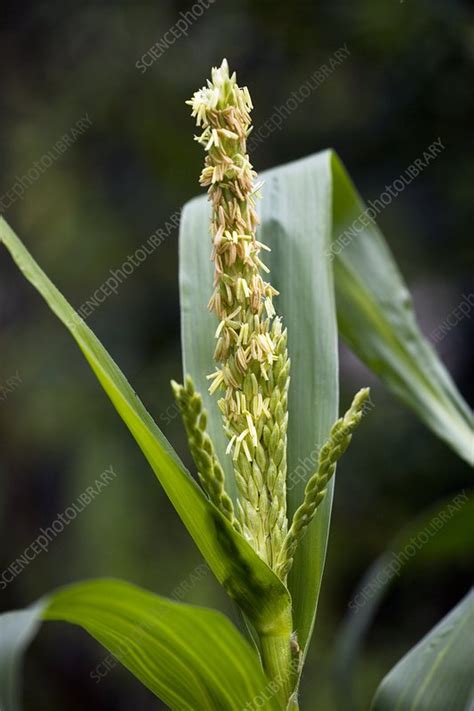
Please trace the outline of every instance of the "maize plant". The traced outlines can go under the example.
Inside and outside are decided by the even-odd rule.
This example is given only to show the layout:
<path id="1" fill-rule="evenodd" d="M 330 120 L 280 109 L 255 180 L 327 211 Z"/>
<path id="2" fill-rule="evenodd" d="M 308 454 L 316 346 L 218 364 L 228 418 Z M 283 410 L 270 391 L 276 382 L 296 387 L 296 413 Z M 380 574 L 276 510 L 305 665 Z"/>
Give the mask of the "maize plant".
<path id="1" fill-rule="evenodd" d="M 195 466 L 194 475 L 188 472 L 122 373 L 91 330 L 51 282 L 7 224 L 0 222 L 0 239 L 26 278 L 73 336 L 97 378 L 142 451 L 208 565 L 239 610 L 238 627 L 219 612 L 174 602 L 119 580 L 95 580 L 59 588 L 25 610 L 0 616 L 0 710 L 20 710 L 20 658 L 43 620 L 61 620 L 82 626 L 124 664 L 148 689 L 172 709 L 199 711 L 264 709 L 286 711 L 315 708 L 311 699 L 300 698 L 299 686 L 313 629 L 323 573 L 336 466 L 362 419 L 374 407 L 367 388 L 359 390 L 345 414 L 338 418 L 337 329 L 357 355 L 439 436 L 466 460 L 472 459 L 471 415 L 450 377 L 417 327 L 408 293 L 379 229 L 368 214 L 337 156 L 329 150 L 266 172 L 259 183 L 247 152 L 252 103 L 248 89 L 239 87 L 225 60 L 213 70 L 211 80 L 188 101 L 197 125 L 197 140 L 206 153 L 200 183 L 208 192 L 184 206 L 180 232 L 180 286 L 184 382 L 171 382 Z M 387 675 L 373 701 L 373 709 L 467 709 L 470 691 L 469 660 L 474 656 L 473 643 L 467 622 L 474 613 L 470 595 Z M 334 251 L 330 245 L 358 217 L 365 215 L 359 235 Z"/>

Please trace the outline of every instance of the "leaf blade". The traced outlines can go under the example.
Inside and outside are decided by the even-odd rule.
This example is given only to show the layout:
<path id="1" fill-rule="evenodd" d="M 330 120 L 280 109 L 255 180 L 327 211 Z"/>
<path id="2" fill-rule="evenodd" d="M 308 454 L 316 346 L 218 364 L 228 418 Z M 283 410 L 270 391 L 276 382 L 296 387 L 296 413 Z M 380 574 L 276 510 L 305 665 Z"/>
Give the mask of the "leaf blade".
<path id="1" fill-rule="evenodd" d="M 342 622 L 336 636 L 334 658 L 334 669 L 335 689 L 340 696 L 341 708 L 353 709 L 354 705 L 354 681 L 364 639 L 388 591 L 409 568 L 419 564 L 424 560 L 444 561 L 447 566 L 463 560 L 468 566 L 474 554 L 474 498 L 463 491 L 456 496 L 441 501 L 425 510 L 408 522 L 389 544 L 386 550 L 372 563 L 362 578 L 349 603 L 350 612 Z M 407 552 L 422 532 L 431 539 L 419 547 L 414 558 L 408 557 Z"/>
<path id="2" fill-rule="evenodd" d="M 5 711 L 20 711 L 20 675 L 21 659 L 28 646 L 35 636 L 40 626 L 40 616 L 47 602 L 41 601 L 35 605 L 25 610 L 17 612 L 9 612 L 0 614 L 0 710 Z"/>
<path id="3" fill-rule="evenodd" d="M 116 364 L 96 337 L 42 270 L 5 221 L 0 219 L 0 242 L 3 242 L 23 274 L 43 297 L 53 312 L 71 333 L 110 400 L 135 439 L 195 542 L 218 579 L 251 619 L 256 628 L 271 626 L 274 620 L 289 604 L 288 592 L 275 575 L 209 500 L 192 478 Z"/>
<path id="4" fill-rule="evenodd" d="M 467 709 L 472 697 L 472 681 L 474 674 L 474 636 L 471 631 L 474 620 L 474 594 L 471 590 L 460 603 L 413 648 L 402 658 L 383 680 L 374 698 L 372 711 L 407 711 L 415 708 L 419 711 L 445 711 L 445 709 Z"/>
<path id="5" fill-rule="evenodd" d="M 334 181 L 333 240 L 330 255 L 335 255 L 334 264 L 338 321 L 340 332 L 350 347 L 391 390 L 416 412 L 422 421 L 469 463 L 474 464 L 474 442 L 472 414 L 434 350 L 422 334 L 417 323 L 410 295 L 380 230 L 375 223 L 362 217 L 367 209 L 356 190 L 337 155 L 333 154 L 332 161 Z"/>
<path id="6" fill-rule="evenodd" d="M 306 483 L 316 469 L 318 453 L 338 415 L 338 355 L 334 289 L 332 269 L 323 256 L 330 240 L 331 218 L 330 210 L 332 187 L 330 153 L 326 151 L 262 173 L 265 184 L 261 210 L 262 240 L 273 249 L 267 261 L 280 294 L 276 304 L 288 327 L 288 350 L 292 361 L 289 400 L 288 455 L 288 510 L 291 517 L 303 499 Z M 306 651 L 313 629 L 325 562 L 334 485 L 332 481 L 316 516 L 298 547 L 288 582 L 294 606 L 294 625 L 298 632 L 298 643 Z"/>
<path id="7" fill-rule="evenodd" d="M 17 616 L 17 631 L 22 627 L 29 641 L 40 620 L 63 621 L 81 626 L 105 647 L 154 694 L 172 708 L 202 711 L 225 709 L 238 711 L 267 689 L 268 681 L 260 667 L 258 657 L 244 639 L 224 616 L 217 612 L 167 600 L 128 583 L 115 580 L 95 580 L 66 587 L 55 592 L 38 605 L 25 611 L 0 616 L 0 630 L 4 633 L 7 618 L 11 621 Z M 0 659 L 7 661 L 9 651 L 16 671 L 25 646 L 12 644 L 13 639 L 1 634 L 0 639 Z M 0 707 L 6 711 L 18 711 L 19 706 L 10 706 L 8 701 L 16 692 L 16 680 L 4 677 L 0 687 Z M 267 694 L 265 709 L 277 711 L 278 706 L 275 695 Z"/>

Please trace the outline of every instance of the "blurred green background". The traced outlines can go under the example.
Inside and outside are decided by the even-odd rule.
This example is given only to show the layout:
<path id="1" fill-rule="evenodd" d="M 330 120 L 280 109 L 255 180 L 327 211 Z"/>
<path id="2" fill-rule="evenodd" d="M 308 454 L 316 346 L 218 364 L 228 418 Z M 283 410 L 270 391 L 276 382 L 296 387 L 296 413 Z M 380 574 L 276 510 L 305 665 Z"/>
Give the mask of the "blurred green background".
<path id="1" fill-rule="evenodd" d="M 203 150 L 193 142 L 194 124 L 184 103 L 224 55 L 254 96 L 256 129 L 343 44 L 351 54 L 256 150 L 252 158 L 257 171 L 333 146 L 341 155 L 364 198 L 373 200 L 440 136 L 446 149 L 379 215 L 380 222 L 411 289 L 422 328 L 428 336 L 469 291 L 472 214 L 472 78 L 474 23 L 467 2 L 377 0 L 304 2 L 218 0 L 143 73 L 135 63 L 193 5 L 171 1 L 105 2 L 3 2 L 0 38 L 2 58 L 0 194 L 4 195 L 87 112 L 93 125 L 3 213 L 59 287 L 77 308 L 188 199 L 196 195 Z M 24 606 L 55 586 L 86 577 L 113 575 L 171 596 L 202 561 L 143 458 L 67 334 L 2 252 L 0 256 L 0 387 L 18 373 L 21 383 L 0 400 L 0 569 L 4 568 L 112 463 L 118 478 L 0 596 L 0 610 Z M 399 403 L 341 346 L 341 410 L 357 388 L 370 383 L 376 408 L 365 420 L 339 470 L 326 572 L 314 640 L 303 680 L 304 708 L 330 711 L 349 699 L 344 688 L 336 696 L 332 671 L 335 637 L 359 578 L 402 526 L 424 509 L 470 485 L 470 470 Z M 156 251 L 87 320 L 122 367 L 167 436 L 190 465 L 182 429 L 174 408 L 168 380 L 181 377 L 177 230 L 173 230 Z M 471 581 L 471 565 L 464 552 L 465 531 L 459 531 L 459 555 L 449 561 L 426 555 L 404 570 L 386 599 L 366 640 L 356 682 L 357 706 L 364 710 L 379 679 L 406 650 L 458 601 Z M 103 710 L 155 709 L 163 707 L 124 670 L 117 666 L 98 684 L 90 674 L 107 654 L 82 632 L 58 623 L 45 626 L 26 659 L 26 710 Z M 471 322 L 467 317 L 435 345 L 467 400 L 473 398 L 473 380 L 468 348 Z M 184 600 L 234 612 L 210 573 L 184 594 Z"/>

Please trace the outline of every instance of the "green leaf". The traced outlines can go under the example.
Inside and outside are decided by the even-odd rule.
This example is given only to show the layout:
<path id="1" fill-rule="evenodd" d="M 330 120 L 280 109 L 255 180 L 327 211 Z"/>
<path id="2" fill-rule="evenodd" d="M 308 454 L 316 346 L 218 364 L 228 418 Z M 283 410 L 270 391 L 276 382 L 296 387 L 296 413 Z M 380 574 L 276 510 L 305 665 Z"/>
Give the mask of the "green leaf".
<path id="1" fill-rule="evenodd" d="M 80 626 L 101 643 L 151 691 L 171 708 L 181 711 L 240 711 L 257 698 L 265 700 L 262 708 L 278 711 L 279 707 L 268 680 L 261 669 L 257 655 L 229 621 L 218 612 L 169 601 L 125 582 L 110 580 L 98 580 L 77 584 L 61 589 L 28 610 L 0 616 L 0 656 L 2 675 L 0 679 L 0 710 L 5 711 L 19 711 L 17 669 L 25 647 L 35 633 L 41 619 L 69 622 Z M 98 667 L 91 672 L 91 678 L 98 681 L 104 672 Z"/>
<path id="2" fill-rule="evenodd" d="M 0 615 L 0 711 L 20 711 L 20 677 L 22 657 L 26 649 L 36 634 L 40 626 L 40 617 L 46 603 L 43 601 L 26 610 L 6 613 Z"/>
<path id="3" fill-rule="evenodd" d="M 416 412 L 420 419 L 467 461 L 474 465 L 473 419 L 471 411 L 460 395 L 450 376 L 437 356 L 435 351 L 421 333 L 415 319 L 411 297 L 377 225 L 364 217 L 367 207 L 360 198 L 336 154 L 332 157 L 334 188 L 333 215 L 333 240 L 330 255 L 338 254 L 334 260 L 338 323 L 341 334 L 357 355 L 408 405 Z"/>
<path id="4" fill-rule="evenodd" d="M 331 221 L 331 168 L 330 153 L 326 152 L 264 173 L 263 199 L 261 203 L 261 239 L 273 250 L 264 258 L 271 271 L 271 282 L 280 292 L 274 305 L 288 327 L 289 351 L 292 363 L 289 409 L 288 454 L 288 502 L 291 515 L 301 502 L 306 481 L 314 473 L 317 454 L 337 416 L 338 383 L 337 378 L 337 337 L 331 263 L 324 256 L 329 244 Z M 197 389 L 201 391 L 208 414 L 208 427 L 221 460 L 226 466 L 228 489 L 232 487 L 232 468 L 229 456 L 225 454 L 226 443 L 216 399 L 209 396 L 206 375 L 214 370 L 213 355 L 216 320 L 206 309 L 212 287 L 212 266 L 210 262 L 209 209 L 205 196 L 189 202 L 184 209 L 180 237 L 180 283 L 184 372 L 192 375 Z M 294 622 L 300 644 L 304 649 L 311 633 L 324 563 L 332 496 L 332 486 L 298 551 L 289 581 L 294 607 Z"/>
<path id="5" fill-rule="evenodd" d="M 411 567 L 420 565 L 425 561 L 450 565 L 458 561 L 464 561 L 468 566 L 474 555 L 474 498 L 464 492 L 440 502 L 421 513 L 401 530 L 383 553 L 375 560 L 361 580 L 349 603 L 350 612 L 341 625 L 336 637 L 334 659 L 334 676 L 337 692 L 340 696 L 341 708 L 354 709 L 353 682 L 364 639 L 384 598 L 393 584 Z"/>
<path id="6" fill-rule="evenodd" d="M 384 679 L 377 692 L 371 707 L 373 711 L 452 711 L 468 711 L 474 698 L 472 694 L 474 674 L 474 593 L 470 592 L 460 603 L 409 652 L 403 657 Z"/>
<path id="7" fill-rule="evenodd" d="M 288 592 L 278 579 L 247 543 L 232 527 L 226 518 L 212 505 L 192 478 L 116 364 L 94 334 L 44 273 L 5 221 L 0 219 L 0 241 L 4 243 L 23 274 L 43 297 L 51 309 L 72 334 L 108 396 L 140 447 L 182 520 L 218 579 L 249 617 L 257 629 L 270 628 L 289 604 Z"/>

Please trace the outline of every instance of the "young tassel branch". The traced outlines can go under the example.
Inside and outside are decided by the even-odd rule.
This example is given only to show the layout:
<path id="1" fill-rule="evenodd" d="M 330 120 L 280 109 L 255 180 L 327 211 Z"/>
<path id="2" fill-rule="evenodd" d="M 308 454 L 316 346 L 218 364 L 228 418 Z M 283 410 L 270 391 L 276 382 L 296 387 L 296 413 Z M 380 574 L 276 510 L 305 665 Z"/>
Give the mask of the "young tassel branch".
<path id="1" fill-rule="evenodd" d="M 258 219 L 254 203 L 258 194 L 257 176 L 246 153 L 246 141 L 251 129 L 250 113 L 252 104 L 248 90 L 237 85 L 235 73 L 231 76 L 225 59 L 221 66 L 212 70 L 212 80 L 188 101 L 201 133 L 195 137 L 207 153 L 199 183 L 207 188 L 212 208 L 211 224 L 212 250 L 211 256 L 215 266 L 214 289 L 208 306 L 217 316 L 215 371 L 209 375 L 211 393 L 220 392 L 218 406 L 221 412 L 238 491 L 236 510 L 225 488 L 224 472 L 206 429 L 206 418 L 201 399 L 188 375 L 184 386 L 172 382 L 174 392 L 184 423 L 200 483 L 210 499 L 285 584 L 298 545 L 324 496 L 328 482 L 335 472 L 336 463 L 349 444 L 353 431 L 361 419 L 369 389 L 360 390 L 347 414 L 334 425 L 320 453 L 318 468 L 307 484 L 303 501 L 289 526 L 287 516 L 287 453 L 288 397 L 290 365 L 287 348 L 287 331 L 274 309 L 273 298 L 279 294 L 261 275 L 269 271 L 261 258 L 262 252 L 270 249 L 256 238 Z M 292 691 L 290 683 L 292 656 L 298 647 L 291 624 L 279 641 L 268 646 L 262 639 L 263 662 L 268 674 L 288 680 L 282 686 L 285 705 Z"/>

